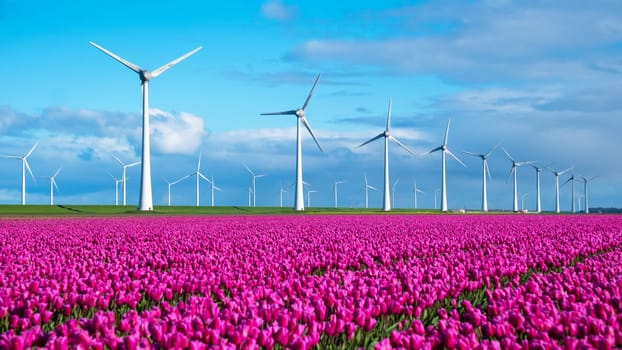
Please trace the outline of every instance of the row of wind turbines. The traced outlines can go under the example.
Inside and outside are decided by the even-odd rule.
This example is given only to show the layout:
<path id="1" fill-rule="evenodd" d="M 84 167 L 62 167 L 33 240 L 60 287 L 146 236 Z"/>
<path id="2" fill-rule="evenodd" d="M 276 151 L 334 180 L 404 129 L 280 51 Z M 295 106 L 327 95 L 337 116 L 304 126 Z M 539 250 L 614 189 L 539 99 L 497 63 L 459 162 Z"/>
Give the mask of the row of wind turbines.
<path id="1" fill-rule="evenodd" d="M 150 151 L 149 102 L 149 81 L 157 77 L 173 66 L 199 51 L 203 47 L 198 47 L 162 66 L 152 71 L 145 70 L 139 66 L 124 59 L 94 42 L 89 43 L 139 75 L 142 92 L 142 139 L 141 160 L 133 163 L 125 163 L 115 156 L 116 160 L 120 163 L 123 169 L 122 179 L 118 179 L 111 175 L 115 181 L 116 203 L 118 203 L 118 185 L 121 181 L 123 185 L 123 204 L 126 205 L 126 168 L 141 164 L 140 186 L 138 210 L 145 211 L 153 210 Z M 298 108 L 279 112 L 264 113 L 260 115 L 291 115 L 296 117 L 297 124 L 296 139 L 296 170 L 294 204 L 294 210 L 300 211 L 304 210 L 304 204 L 302 164 L 302 126 L 304 126 L 321 152 L 322 148 L 305 116 L 305 110 L 308 106 L 320 79 L 319 74 L 302 106 Z M 362 147 L 383 137 L 385 143 L 384 152 L 384 174 L 383 211 L 391 211 L 391 198 L 389 188 L 389 141 L 393 142 L 412 155 L 417 155 L 391 134 L 390 123 L 392 103 L 390 99 L 387 116 L 387 122 L 385 130 L 374 137 L 357 146 Z M 447 145 L 450 125 L 448 121 L 443 143 L 425 154 L 441 151 L 442 166 L 441 171 L 441 211 L 446 212 L 448 208 L 447 203 L 446 174 L 446 158 L 448 154 L 462 165 L 466 166 L 460 159 L 449 150 Z M 190 177 L 196 176 L 196 192 L 197 206 L 199 202 L 199 182 L 201 178 L 211 183 L 212 189 L 212 205 L 213 201 L 214 190 L 221 190 L 200 171 L 200 155 L 197 171 L 172 182 L 165 180 L 168 185 L 168 202 L 170 206 L 170 187 Z M 487 159 L 498 145 L 485 154 L 465 153 L 483 159 L 482 211 L 488 211 L 487 198 L 486 177 L 490 177 L 490 173 L 487 163 Z M 519 166 L 531 164 L 535 162 L 516 162 L 504 148 L 505 153 L 512 162 L 510 174 L 514 173 L 514 211 L 518 211 L 517 186 L 517 170 Z M 27 158 L 35 150 L 36 144 L 24 157 L 14 156 L 4 156 L 2 157 L 22 159 L 22 204 L 25 204 L 25 174 L 26 168 L 33 177 L 32 172 L 27 162 Z M 571 178 L 573 185 L 573 213 L 574 211 L 574 186 L 575 176 L 571 169 L 555 172 L 556 196 L 556 212 L 559 212 L 559 192 L 558 177 L 568 171 L 572 172 Z M 252 193 L 253 205 L 256 205 L 256 179 L 265 175 L 256 175 L 245 164 L 246 168 L 253 177 L 252 186 L 249 190 L 249 206 Z M 541 212 L 540 199 L 540 173 L 543 168 L 537 168 L 537 211 Z M 584 182 L 586 212 L 588 207 L 588 200 L 587 189 L 590 179 L 580 177 Z M 51 199 L 53 205 L 53 187 L 56 187 L 55 178 L 60 169 L 50 179 Z M 366 207 L 368 206 L 368 190 L 374 188 L 368 184 L 365 175 Z M 336 203 L 337 182 L 334 186 Z M 415 196 L 418 191 L 415 184 Z M 310 203 L 310 191 L 307 199 Z M 281 188 L 281 203 L 283 191 Z"/>

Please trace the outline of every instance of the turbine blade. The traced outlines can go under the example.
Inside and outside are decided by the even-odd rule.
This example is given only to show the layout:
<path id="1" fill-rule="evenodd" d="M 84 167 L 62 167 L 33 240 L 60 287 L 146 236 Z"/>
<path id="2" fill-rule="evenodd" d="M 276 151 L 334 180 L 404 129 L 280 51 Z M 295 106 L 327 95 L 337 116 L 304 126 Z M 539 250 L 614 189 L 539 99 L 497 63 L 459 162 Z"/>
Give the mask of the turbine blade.
<path id="1" fill-rule="evenodd" d="M 128 167 L 136 166 L 137 165 L 141 163 L 140 161 L 138 161 L 125 165 Z"/>
<path id="2" fill-rule="evenodd" d="M 508 182 L 512 174 L 515 170 L 515 166 L 512 166 L 509 173 L 508 172 L 508 177 L 506 181 L 506 183 Z"/>
<path id="3" fill-rule="evenodd" d="M 137 73 L 140 73 L 142 69 L 138 66 L 122 58 L 102 47 L 93 42 L 88 42 L 92 45 L 121 63 L 133 71 Z"/>
<path id="4" fill-rule="evenodd" d="M 570 170 L 572 169 L 570 168 L 568 168 L 563 170 L 559 172 L 558 171 L 558 175 L 561 175 L 565 173 Z"/>
<path id="5" fill-rule="evenodd" d="M 259 174 L 261 175 L 256 175 L 255 178 L 265 177 L 268 175 L 266 174 Z"/>
<path id="6" fill-rule="evenodd" d="M 389 139 L 398 145 L 411 154 L 411 155 L 415 156 L 417 155 L 406 146 L 403 144 L 396 138 L 392 136 L 389 136 Z"/>
<path id="7" fill-rule="evenodd" d="M 28 158 L 37 146 L 38 144 L 38 142 L 34 144 L 34 145 L 23 158 Z"/>
<path id="8" fill-rule="evenodd" d="M 151 76 L 154 78 L 160 75 L 167 70 L 176 64 L 182 61 L 188 57 L 202 49 L 201 45 L 193 50 L 168 63 L 162 66 L 151 72 Z"/>
<path id="9" fill-rule="evenodd" d="M 462 153 L 473 156 L 478 157 L 480 157 L 481 159 L 482 155 L 471 152 L 466 151 L 462 151 Z"/>
<path id="10" fill-rule="evenodd" d="M 502 147 L 503 152 L 504 152 L 509 159 L 514 162 L 514 159 L 512 157 L 505 148 Z"/>
<path id="11" fill-rule="evenodd" d="M 209 183 L 211 183 L 211 181 L 201 173 L 199 172 L 196 174 L 201 177 L 203 179 Z"/>
<path id="12" fill-rule="evenodd" d="M 168 184 L 171 185 L 172 183 L 167 180 L 167 179 L 162 176 L 161 175 L 161 179 Z"/>
<path id="13" fill-rule="evenodd" d="M 382 137 L 384 137 L 385 134 L 383 133 L 381 133 L 376 136 L 357 146 L 357 148 L 359 148 L 378 139 Z"/>
<path id="14" fill-rule="evenodd" d="M 197 172 L 200 171 L 201 158 L 202 152 L 200 151 L 198 159 L 197 168 Z"/>
<path id="15" fill-rule="evenodd" d="M 390 129 L 391 109 L 392 111 L 392 101 L 393 100 L 389 99 L 389 103 L 387 116 L 387 120 L 386 131 L 389 131 Z"/>
<path id="16" fill-rule="evenodd" d="M 376 190 L 378 189 L 370 185 L 367 186 L 367 187 L 372 190 Z"/>
<path id="17" fill-rule="evenodd" d="M 25 166 L 30 174 L 34 182 L 36 183 L 36 180 L 34 175 L 29 165 L 26 158 L 22 158 L 23 163 L 24 161 Z"/>
<path id="18" fill-rule="evenodd" d="M 56 189 L 58 192 L 59 190 L 59 189 L 57 185 L 55 180 L 52 178 L 51 181 L 53 185 Z"/>
<path id="19" fill-rule="evenodd" d="M 55 178 L 59 173 L 61 171 L 62 167 L 60 167 L 55 173 L 52 177 L 53 178 Z"/>
<path id="20" fill-rule="evenodd" d="M 492 179 L 488 164 L 486 161 L 485 165 L 486 171 L 488 176 L 491 181 L 492 181 Z"/>
<path id="21" fill-rule="evenodd" d="M 466 164 L 464 163 L 448 149 L 445 151 L 453 158 L 457 161 L 464 167 L 466 167 Z"/>
<path id="22" fill-rule="evenodd" d="M 416 192 L 421 193 L 425 193 L 425 192 L 419 189 L 416 189 Z"/>
<path id="23" fill-rule="evenodd" d="M 306 128 L 312 137 L 321 152 L 323 152 L 323 150 L 319 143 L 310 126 L 305 117 L 301 118 Z M 319 80 L 319 75 L 318 78 Z"/>
<path id="24" fill-rule="evenodd" d="M 118 161 L 121 166 L 124 166 L 125 165 L 118 157 L 113 154 L 112 156 Z"/>
<path id="25" fill-rule="evenodd" d="M 17 156 L 1 155 L 0 156 L 2 158 L 6 158 L 17 159 L 21 159 L 21 157 Z"/>
<path id="26" fill-rule="evenodd" d="M 251 169 L 244 163 L 242 163 L 243 165 L 249 173 L 253 176 L 255 176 L 255 173 L 251 171 Z"/>
<path id="27" fill-rule="evenodd" d="M 259 115 L 296 115 L 296 110 L 288 110 L 290 111 L 274 112 L 266 113 L 262 113 Z"/>
<path id="28" fill-rule="evenodd" d="M 213 189 L 220 192 L 224 191 L 222 189 L 216 186 L 212 187 L 215 188 Z"/>
<path id="29" fill-rule="evenodd" d="M 444 140 L 443 145 L 445 145 L 446 146 L 448 142 L 448 134 L 449 132 L 451 119 L 448 119 L 448 123 L 447 126 Z"/>
<path id="30" fill-rule="evenodd" d="M 306 99 L 301 109 L 304 111 L 308 105 L 308 104 L 319 81 L 321 74 L 318 74 L 318 75 L 311 90 Z"/>
<path id="31" fill-rule="evenodd" d="M 486 157 L 490 156 L 501 144 L 501 142 L 499 142 L 491 148 L 488 153 L 485 154 Z"/>
<path id="32" fill-rule="evenodd" d="M 424 155 L 429 154 L 430 154 L 437 151 L 442 150 L 442 146 L 440 146 L 438 147 L 433 149 L 425 153 L 424 154 Z"/>

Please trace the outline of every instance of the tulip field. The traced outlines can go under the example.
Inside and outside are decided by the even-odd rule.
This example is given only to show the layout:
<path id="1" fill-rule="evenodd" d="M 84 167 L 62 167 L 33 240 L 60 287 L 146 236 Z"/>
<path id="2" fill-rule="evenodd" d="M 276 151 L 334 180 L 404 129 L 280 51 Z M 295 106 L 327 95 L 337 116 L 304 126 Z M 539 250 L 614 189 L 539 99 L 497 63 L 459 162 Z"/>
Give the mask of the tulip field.
<path id="1" fill-rule="evenodd" d="M 268 216 L 44 218 L 0 218 L 0 349 L 48 348 L 55 349 L 161 349 L 178 348 L 201 349 L 473 349 L 551 349 L 622 348 L 622 215 L 281 215 Z"/>

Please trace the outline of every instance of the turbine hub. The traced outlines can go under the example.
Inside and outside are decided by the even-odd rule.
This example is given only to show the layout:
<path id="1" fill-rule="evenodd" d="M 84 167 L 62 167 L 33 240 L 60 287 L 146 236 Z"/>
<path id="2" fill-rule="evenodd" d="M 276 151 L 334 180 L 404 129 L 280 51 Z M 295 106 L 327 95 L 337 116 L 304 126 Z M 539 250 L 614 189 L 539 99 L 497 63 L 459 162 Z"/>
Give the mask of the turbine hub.
<path id="1" fill-rule="evenodd" d="M 141 70 L 139 74 L 141 81 L 144 82 L 151 80 L 152 77 L 151 72 L 150 72 L 146 70 Z"/>
<path id="2" fill-rule="evenodd" d="M 298 118 L 303 118 L 304 116 L 304 110 L 300 109 L 297 109 L 295 113 Z"/>
<path id="3" fill-rule="evenodd" d="M 442 151 L 447 151 L 447 149 L 448 149 L 446 145 L 442 145 L 441 147 Z"/>
<path id="4" fill-rule="evenodd" d="M 387 130 L 385 130 L 384 133 L 384 137 L 389 137 L 390 135 L 389 131 Z"/>

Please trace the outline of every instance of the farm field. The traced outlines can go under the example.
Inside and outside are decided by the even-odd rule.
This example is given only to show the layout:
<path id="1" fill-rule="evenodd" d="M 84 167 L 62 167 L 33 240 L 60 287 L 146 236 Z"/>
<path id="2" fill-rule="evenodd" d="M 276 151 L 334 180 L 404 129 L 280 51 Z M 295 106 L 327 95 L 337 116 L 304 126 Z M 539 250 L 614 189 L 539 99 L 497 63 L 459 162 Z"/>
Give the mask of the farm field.
<path id="1" fill-rule="evenodd" d="M 116 349 L 153 348 L 333 349 L 508 348 L 622 348 L 622 215 L 344 215 L 144 216 L 72 218 L 2 218 L 0 227 L 0 349 L 18 349 L 30 347 Z"/>

